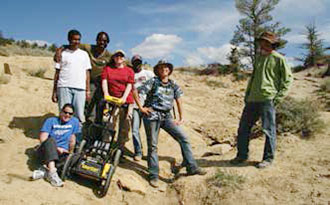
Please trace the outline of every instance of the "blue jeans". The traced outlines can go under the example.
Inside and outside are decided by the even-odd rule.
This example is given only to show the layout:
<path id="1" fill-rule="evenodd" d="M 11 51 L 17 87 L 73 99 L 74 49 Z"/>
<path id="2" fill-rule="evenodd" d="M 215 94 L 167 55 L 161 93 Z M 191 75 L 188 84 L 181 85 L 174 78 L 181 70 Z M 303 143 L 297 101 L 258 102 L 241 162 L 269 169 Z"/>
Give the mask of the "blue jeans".
<path id="1" fill-rule="evenodd" d="M 158 149 L 157 147 L 160 128 L 164 130 L 174 138 L 180 145 L 182 155 L 184 163 L 186 167 L 188 173 L 193 172 L 198 168 L 198 166 L 193 156 L 191 146 L 189 142 L 188 138 L 180 127 L 174 124 L 173 120 L 169 112 L 168 114 L 158 120 L 150 120 L 143 118 L 146 133 L 147 137 L 148 151 L 148 155 L 147 157 L 148 163 L 149 179 L 158 179 L 159 171 Z"/>
<path id="2" fill-rule="evenodd" d="M 135 155 L 140 156 L 142 156 L 142 146 L 141 139 L 139 131 L 141 124 L 141 120 L 142 116 L 141 112 L 137 109 L 133 109 L 133 113 L 132 128 L 132 133 L 134 149 Z"/>
<path id="3" fill-rule="evenodd" d="M 59 87 L 57 90 L 57 91 L 59 110 L 61 110 L 64 105 L 68 103 L 71 103 L 73 106 L 75 111 L 75 115 L 79 120 L 81 123 L 85 122 L 84 110 L 86 97 L 86 91 L 82 89 L 71 88 L 65 87 Z"/>
<path id="4" fill-rule="evenodd" d="M 238 151 L 237 156 L 242 159 L 248 159 L 249 145 L 249 139 L 251 132 L 253 126 L 260 117 L 262 121 L 262 128 L 264 135 L 265 133 L 266 139 L 264 149 L 263 160 L 269 161 L 271 162 L 274 158 L 276 146 L 276 131 L 275 114 L 275 110 L 273 100 L 269 100 L 264 102 L 250 102 L 246 103 L 241 118 L 238 131 L 237 147 Z"/>

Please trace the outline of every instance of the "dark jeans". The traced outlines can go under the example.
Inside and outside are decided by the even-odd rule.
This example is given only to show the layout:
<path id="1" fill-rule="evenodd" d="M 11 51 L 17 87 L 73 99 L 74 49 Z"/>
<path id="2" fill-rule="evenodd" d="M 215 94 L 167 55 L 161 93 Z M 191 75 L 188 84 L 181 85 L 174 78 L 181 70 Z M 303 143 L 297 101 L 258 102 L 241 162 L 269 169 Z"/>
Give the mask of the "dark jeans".
<path id="1" fill-rule="evenodd" d="M 262 128 L 264 135 L 265 133 L 266 139 L 264 149 L 263 160 L 270 161 L 270 162 L 274 159 L 276 144 L 276 131 L 275 114 L 275 110 L 273 100 L 262 102 L 248 102 L 245 106 L 241 118 L 238 131 L 237 147 L 238 151 L 237 156 L 242 159 L 247 159 L 249 150 L 248 145 L 249 147 L 249 137 L 251 133 L 251 129 L 258 119 L 261 118 L 262 122 Z"/>
<path id="2" fill-rule="evenodd" d="M 189 142 L 188 138 L 180 127 L 174 124 L 172 117 L 168 117 L 171 115 L 167 115 L 167 116 L 159 120 L 149 120 L 144 117 L 144 124 L 147 137 L 148 151 L 148 163 L 149 179 L 158 179 L 159 171 L 158 148 L 157 149 L 160 127 L 164 130 L 174 138 L 180 145 L 182 155 L 184 163 L 186 166 L 188 173 L 193 172 L 198 168 L 198 166 L 193 156 L 191 146 Z"/>
<path id="3" fill-rule="evenodd" d="M 58 155 L 56 142 L 53 138 L 49 137 L 47 140 L 42 143 L 41 144 L 37 150 L 37 154 L 42 164 L 47 164 L 52 161 L 55 161 L 56 167 L 59 168 L 64 165 L 65 159 L 66 161 L 67 154 Z"/>
<path id="4" fill-rule="evenodd" d="M 91 98 L 90 102 L 88 102 L 86 100 L 85 111 L 86 120 L 90 120 L 95 122 L 98 123 L 102 122 L 102 109 L 100 103 L 102 101 L 103 97 L 103 92 L 101 86 L 101 80 L 102 79 L 98 78 L 92 81 L 91 80 L 90 86 Z"/>

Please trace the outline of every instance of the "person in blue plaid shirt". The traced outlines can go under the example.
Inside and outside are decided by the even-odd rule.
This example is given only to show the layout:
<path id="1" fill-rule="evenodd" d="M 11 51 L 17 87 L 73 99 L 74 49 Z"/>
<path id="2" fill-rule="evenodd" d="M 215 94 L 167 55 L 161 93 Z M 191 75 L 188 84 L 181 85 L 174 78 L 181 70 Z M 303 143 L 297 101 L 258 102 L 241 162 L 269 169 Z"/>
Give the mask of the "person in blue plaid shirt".
<path id="1" fill-rule="evenodd" d="M 164 130 L 174 138 L 180 145 L 182 155 L 183 159 L 183 163 L 187 170 L 188 175 L 204 175 L 207 173 L 198 166 L 193 156 L 191 147 L 188 138 L 179 125 L 180 125 L 184 122 L 182 108 L 182 102 L 181 97 L 183 93 L 179 86 L 172 80 L 169 77 L 173 71 L 173 65 L 165 60 L 160 60 L 154 68 L 155 77 L 151 79 L 134 91 L 134 98 L 140 110 L 143 114 L 143 120 L 147 137 L 148 151 L 147 161 L 148 159 L 149 182 L 151 186 L 158 187 L 159 170 L 159 166 L 157 150 L 158 139 L 160 128 Z M 174 121 L 170 111 L 174 105 L 174 99 L 178 108 L 179 119 Z M 143 106 L 141 104 L 137 93 L 147 95 L 146 100 Z"/>

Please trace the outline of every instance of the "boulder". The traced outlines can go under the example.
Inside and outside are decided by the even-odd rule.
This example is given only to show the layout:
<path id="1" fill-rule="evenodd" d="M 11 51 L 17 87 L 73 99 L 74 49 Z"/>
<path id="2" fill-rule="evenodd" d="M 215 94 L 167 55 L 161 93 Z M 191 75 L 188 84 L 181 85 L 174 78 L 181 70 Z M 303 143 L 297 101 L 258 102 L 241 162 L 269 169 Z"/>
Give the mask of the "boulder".
<path id="1" fill-rule="evenodd" d="M 131 192 L 135 192 L 139 194 L 144 195 L 146 194 L 147 187 L 146 186 L 146 182 L 139 179 L 137 177 L 130 174 L 128 174 L 119 178 L 117 184 L 122 188 L 126 190 Z"/>
<path id="2" fill-rule="evenodd" d="M 217 145 L 213 145 L 210 150 L 215 153 L 218 153 L 222 155 L 228 152 L 234 148 L 229 144 L 215 144 Z"/>

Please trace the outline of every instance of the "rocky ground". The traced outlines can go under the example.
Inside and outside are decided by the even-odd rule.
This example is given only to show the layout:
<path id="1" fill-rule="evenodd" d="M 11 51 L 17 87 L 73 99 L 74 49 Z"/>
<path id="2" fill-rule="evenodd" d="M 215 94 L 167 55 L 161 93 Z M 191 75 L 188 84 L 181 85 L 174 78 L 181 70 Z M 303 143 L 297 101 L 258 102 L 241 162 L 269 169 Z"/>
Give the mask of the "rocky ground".
<path id="1" fill-rule="evenodd" d="M 261 159 L 263 150 L 264 138 L 259 138 L 251 141 L 250 148 L 251 152 L 249 165 L 242 167 L 233 167 L 227 161 L 235 156 L 234 148 L 236 131 L 243 106 L 243 99 L 246 82 L 233 82 L 232 76 L 222 77 L 198 76 L 189 71 L 174 72 L 172 77 L 180 84 L 184 91 L 184 109 L 185 123 L 183 127 L 190 138 L 194 154 L 200 166 L 207 170 L 208 174 L 204 176 L 185 176 L 185 170 L 181 170 L 180 174 L 176 177 L 171 173 L 171 165 L 182 161 L 178 144 L 169 136 L 162 131 L 159 140 L 160 172 L 161 179 L 160 188 L 156 189 L 149 186 L 147 180 L 147 164 L 145 160 L 138 162 L 133 161 L 129 154 L 133 150 L 131 141 L 127 143 L 128 154 L 118 168 L 113 179 L 108 194 L 104 198 L 98 199 L 93 191 L 97 187 L 92 183 L 82 179 L 67 180 L 63 188 L 55 188 L 43 180 L 35 181 L 29 181 L 32 171 L 37 165 L 33 155 L 33 147 L 38 144 L 37 138 L 39 129 L 44 119 L 53 115 L 57 115 L 57 105 L 51 102 L 52 78 L 54 73 L 52 59 L 48 57 L 0 57 L 0 65 L 8 63 L 12 72 L 11 76 L 5 75 L 9 80 L 9 84 L 0 84 L 0 185 L 2 190 L 0 194 L 0 204 L 145 204 L 326 204 L 330 203 L 330 139 L 330 129 L 328 125 L 325 132 L 307 140 L 288 133 L 279 137 L 276 160 L 273 166 L 264 170 L 258 170 L 252 165 Z M 319 101 L 317 91 L 322 81 L 303 72 L 295 75 L 295 82 L 289 94 L 296 98 L 308 98 Z M 231 176 L 227 185 L 216 183 L 212 179 L 216 173 L 223 173 L 227 176 Z M 31 76 L 31 72 L 40 69 L 46 71 L 44 78 Z M 329 126 L 330 118 L 330 112 L 321 112 L 322 118 Z M 143 130 L 142 132 L 145 155 L 146 153 L 146 144 Z M 1 73 L 4 69 L 0 67 Z"/>

